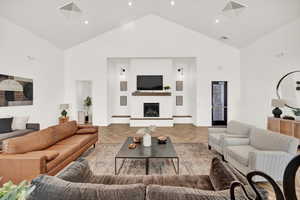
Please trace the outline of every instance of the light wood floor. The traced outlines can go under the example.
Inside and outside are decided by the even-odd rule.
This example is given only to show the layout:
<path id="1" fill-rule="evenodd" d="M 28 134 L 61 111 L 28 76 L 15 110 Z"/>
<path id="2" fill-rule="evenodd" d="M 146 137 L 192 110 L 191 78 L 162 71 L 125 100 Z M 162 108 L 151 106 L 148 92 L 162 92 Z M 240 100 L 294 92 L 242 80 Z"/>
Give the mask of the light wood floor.
<path id="1" fill-rule="evenodd" d="M 162 135 L 169 136 L 172 140 L 173 143 L 207 143 L 208 139 L 208 129 L 205 127 L 196 127 L 192 125 L 176 125 L 173 127 L 164 128 L 160 127 L 156 131 L 154 136 L 158 136 Z M 128 136 L 135 136 L 138 128 L 132 128 L 127 125 L 123 125 L 111 125 L 107 127 L 100 127 L 99 133 L 99 143 L 123 143 Z M 271 188 L 268 184 L 259 184 L 263 187 L 270 193 L 269 199 L 275 200 L 275 197 Z M 297 174 L 296 184 L 298 199 L 300 199 L 300 169 Z"/>

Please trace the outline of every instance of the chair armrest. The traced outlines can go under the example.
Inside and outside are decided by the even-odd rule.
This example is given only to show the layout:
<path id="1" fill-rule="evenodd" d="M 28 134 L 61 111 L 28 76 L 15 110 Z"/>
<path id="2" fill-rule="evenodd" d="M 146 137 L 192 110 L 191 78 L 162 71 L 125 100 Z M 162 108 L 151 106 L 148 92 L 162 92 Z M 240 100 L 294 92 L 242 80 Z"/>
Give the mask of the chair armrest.
<path id="1" fill-rule="evenodd" d="M 32 129 L 37 131 L 40 130 L 40 124 L 38 123 L 27 123 L 26 125 L 26 129 Z"/>
<path id="2" fill-rule="evenodd" d="M 275 181 L 281 181 L 283 178 L 284 171 L 286 167 L 290 161 L 294 156 L 294 155 L 281 151 L 252 151 L 254 152 L 249 152 L 249 166 L 251 170 L 256 171 L 261 171 L 267 174 L 272 177 Z"/>
<path id="3" fill-rule="evenodd" d="M 41 174 L 46 173 L 46 156 L 42 155 L 35 155 L 17 154 L 11 155 L 7 154 L 0 154 L 0 172 L 1 176 L 3 176 L 2 180 L 0 181 L 0 185 L 10 180 L 17 184 L 24 180 L 28 180 L 30 181 L 37 176 Z"/>
<path id="4" fill-rule="evenodd" d="M 225 136 L 223 139 L 223 147 L 229 146 L 233 146 L 248 145 L 250 144 L 250 139 L 248 138 L 243 138 L 227 137 Z"/>
<path id="5" fill-rule="evenodd" d="M 215 133 L 213 134 L 218 133 L 225 133 L 227 129 L 228 128 L 208 128 L 208 133 Z"/>

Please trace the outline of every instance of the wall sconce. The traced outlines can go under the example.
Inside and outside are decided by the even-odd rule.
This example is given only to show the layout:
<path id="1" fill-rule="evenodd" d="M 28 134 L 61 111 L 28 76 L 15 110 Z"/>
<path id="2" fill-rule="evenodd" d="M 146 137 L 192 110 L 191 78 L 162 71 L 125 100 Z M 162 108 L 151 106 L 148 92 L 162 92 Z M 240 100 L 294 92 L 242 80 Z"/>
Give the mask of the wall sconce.
<path id="1" fill-rule="evenodd" d="M 300 91 L 300 81 L 296 81 L 297 87 L 296 85 L 296 90 L 299 91 Z"/>
<path id="2" fill-rule="evenodd" d="M 183 68 L 179 68 L 177 69 L 178 75 L 178 80 L 181 81 L 183 80 L 184 70 Z"/>
<path id="3" fill-rule="evenodd" d="M 120 78 L 121 80 L 125 80 L 126 70 L 125 68 L 121 67 L 120 72 Z"/>

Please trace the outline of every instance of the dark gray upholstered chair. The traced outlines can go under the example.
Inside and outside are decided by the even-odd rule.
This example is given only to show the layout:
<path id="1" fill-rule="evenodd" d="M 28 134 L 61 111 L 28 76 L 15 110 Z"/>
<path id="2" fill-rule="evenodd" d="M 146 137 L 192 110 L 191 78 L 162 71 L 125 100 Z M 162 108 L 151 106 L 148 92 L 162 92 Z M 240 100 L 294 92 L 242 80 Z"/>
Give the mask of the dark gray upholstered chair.
<path id="1" fill-rule="evenodd" d="M 246 179 L 240 175 L 237 171 L 231 169 L 228 165 L 216 158 L 213 159 L 210 175 L 180 175 L 160 176 L 156 175 L 140 176 L 134 176 L 94 175 L 90 169 L 87 161 L 82 159 L 75 162 L 65 169 L 55 177 L 43 175 L 33 180 L 32 183 L 36 188 L 31 195 L 30 200 L 48 200 L 52 199 L 59 200 L 128 200 L 214 200 L 230 200 L 230 186 L 232 181 L 239 181 L 247 185 Z M 238 199 L 246 199 L 243 194 L 241 189 L 238 187 L 235 194 Z M 255 198 L 255 193 L 251 190 L 250 186 L 246 186 L 247 193 L 251 196 Z"/>

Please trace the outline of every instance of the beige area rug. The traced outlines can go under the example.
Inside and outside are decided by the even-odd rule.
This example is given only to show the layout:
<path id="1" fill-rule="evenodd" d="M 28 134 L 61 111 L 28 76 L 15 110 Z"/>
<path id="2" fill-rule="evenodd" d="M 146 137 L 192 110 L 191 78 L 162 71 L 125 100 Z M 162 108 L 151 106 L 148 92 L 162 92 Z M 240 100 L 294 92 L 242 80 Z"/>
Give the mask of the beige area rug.
<path id="1" fill-rule="evenodd" d="M 199 144 L 173 144 L 179 158 L 180 162 L 180 174 L 199 174 L 208 175 L 212 158 L 217 156 L 220 157 L 219 155 L 207 149 L 207 145 L 201 143 Z M 95 174 L 114 174 L 115 159 L 114 159 L 122 144 L 98 144 L 95 149 L 91 149 L 82 156 L 88 160 L 90 165 L 92 169 Z M 150 159 L 149 174 L 176 174 L 171 159 Z M 145 175 L 145 159 L 139 159 L 135 160 L 133 159 L 127 159 L 124 164 L 120 172 L 121 175 Z M 118 161 L 118 167 L 121 165 L 122 161 L 120 158 Z"/>

